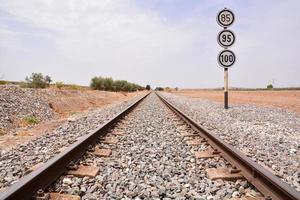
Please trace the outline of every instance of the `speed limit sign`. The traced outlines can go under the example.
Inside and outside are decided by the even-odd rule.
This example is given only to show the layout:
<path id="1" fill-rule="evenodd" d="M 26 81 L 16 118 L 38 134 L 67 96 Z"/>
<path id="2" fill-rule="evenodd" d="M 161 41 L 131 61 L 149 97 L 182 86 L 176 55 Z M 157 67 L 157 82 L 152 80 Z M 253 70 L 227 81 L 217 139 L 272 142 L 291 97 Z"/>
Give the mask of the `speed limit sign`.
<path id="1" fill-rule="evenodd" d="M 221 46 L 225 48 L 229 47 L 233 45 L 235 41 L 235 36 L 233 32 L 227 29 L 225 29 L 221 31 L 218 35 L 218 42 Z"/>
<path id="2" fill-rule="evenodd" d="M 234 53 L 232 51 L 228 50 L 223 50 L 223 52 L 222 50 L 218 56 L 218 61 L 221 66 L 225 68 L 231 67 L 235 62 L 236 58 Z"/>
<path id="3" fill-rule="evenodd" d="M 234 23 L 235 17 L 232 11 L 226 8 L 222 9 L 217 15 L 217 23 L 225 29 L 220 32 L 219 32 L 217 40 L 220 46 L 226 49 L 224 50 L 223 50 L 219 53 L 218 58 L 218 62 L 220 66 L 224 68 L 224 108 L 226 109 L 230 108 L 228 106 L 228 68 L 232 66 L 235 63 L 236 59 L 234 52 L 231 51 L 226 48 L 233 46 L 231 45 L 233 45 L 235 41 L 235 37 L 234 33 L 230 30 L 227 28 Z"/>
<path id="4" fill-rule="evenodd" d="M 224 8 L 226 9 L 224 9 L 218 13 L 217 17 L 217 21 L 219 25 L 223 27 L 227 27 L 233 24 L 235 18 L 233 12 L 231 10 Z"/>

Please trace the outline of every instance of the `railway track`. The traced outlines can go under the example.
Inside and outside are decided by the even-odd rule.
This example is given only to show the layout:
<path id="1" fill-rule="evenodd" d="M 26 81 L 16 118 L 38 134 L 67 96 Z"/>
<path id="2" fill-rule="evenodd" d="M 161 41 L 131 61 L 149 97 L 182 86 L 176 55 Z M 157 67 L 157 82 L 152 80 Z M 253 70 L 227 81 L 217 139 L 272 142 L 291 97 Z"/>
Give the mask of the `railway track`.
<path id="1" fill-rule="evenodd" d="M 51 193 L 52 200 L 57 193 L 75 193 L 70 197 L 80 200 L 80 196 L 86 199 L 116 199 L 126 197 L 130 199 L 138 197 L 152 199 L 193 199 L 202 198 L 200 194 L 205 194 L 207 199 L 240 198 L 249 198 L 244 190 L 256 193 L 251 199 L 270 199 L 274 200 L 281 199 L 287 200 L 292 199 L 300 199 L 300 195 L 297 191 L 226 143 L 200 126 L 160 95 L 152 93 L 148 98 L 148 94 L 142 97 L 114 117 L 101 127 L 83 137 L 52 159 L 47 162 L 0 194 L 0 199 L 29 199 L 33 197 L 40 199 L 49 199 Z M 229 194 L 229 190 L 235 190 L 235 195 Z M 71 190 L 77 187 L 78 191 Z M 107 176 L 101 176 L 102 172 Z"/>

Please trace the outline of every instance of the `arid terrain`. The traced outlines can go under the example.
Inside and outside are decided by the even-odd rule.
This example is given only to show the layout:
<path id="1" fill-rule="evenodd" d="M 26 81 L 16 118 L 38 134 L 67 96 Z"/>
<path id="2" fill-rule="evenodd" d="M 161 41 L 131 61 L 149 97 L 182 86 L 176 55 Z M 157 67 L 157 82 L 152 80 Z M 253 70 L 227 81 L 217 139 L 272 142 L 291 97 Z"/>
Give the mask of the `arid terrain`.
<path id="1" fill-rule="evenodd" d="M 27 89 L 16 86 L 1 86 L 0 89 L 1 108 L 0 145 L 0 149 L 9 149 L 19 144 L 25 143 L 40 135 L 53 130 L 73 117 L 81 113 L 86 112 L 92 109 L 104 107 L 114 103 L 125 102 L 140 94 L 142 92 L 127 93 L 129 92 L 112 92 L 100 91 L 83 88 L 75 90 L 67 89 L 48 88 L 46 89 Z M 28 116 L 37 120 L 38 121 L 33 123 L 27 120 Z"/>
<path id="2" fill-rule="evenodd" d="M 229 91 L 229 104 L 253 104 L 262 106 L 282 108 L 290 111 L 300 113 L 300 90 L 284 90 L 280 91 Z M 205 99 L 223 103 L 224 95 L 223 91 L 209 90 L 184 89 L 183 89 L 178 91 L 171 91 L 171 93 L 178 95 L 195 98 Z"/>

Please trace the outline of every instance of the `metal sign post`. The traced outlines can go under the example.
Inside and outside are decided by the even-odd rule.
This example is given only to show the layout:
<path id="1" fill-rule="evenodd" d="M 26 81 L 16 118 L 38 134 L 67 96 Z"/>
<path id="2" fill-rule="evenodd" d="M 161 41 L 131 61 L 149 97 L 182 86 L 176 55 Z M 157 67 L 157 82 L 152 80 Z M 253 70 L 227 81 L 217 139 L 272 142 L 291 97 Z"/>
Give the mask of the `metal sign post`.
<path id="1" fill-rule="evenodd" d="M 228 109 L 228 68 L 224 68 L 224 108 L 227 109 Z"/>
<path id="2" fill-rule="evenodd" d="M 235 19 L 234 15 L 232 11 L 225 8 L 219 12 L 217 16 L 217 20 L 218 24 L 224 28 L 218 35 L 218 36 L 217 40 L 220 46 L 224 48 L 225 49 L 221 51 L 218 56 L 218 62 L 220 66 L 224 68 L 224 108 L 228 110 L 228 68 L 232 66 L 235 62 L 236 58 L 234 52 L 231 52 L 233 51 L 226 49 L 234 44 L 235 40 L 235 35 L 231 30 L 227 29 L 230 25 L 232 25 Z"/>

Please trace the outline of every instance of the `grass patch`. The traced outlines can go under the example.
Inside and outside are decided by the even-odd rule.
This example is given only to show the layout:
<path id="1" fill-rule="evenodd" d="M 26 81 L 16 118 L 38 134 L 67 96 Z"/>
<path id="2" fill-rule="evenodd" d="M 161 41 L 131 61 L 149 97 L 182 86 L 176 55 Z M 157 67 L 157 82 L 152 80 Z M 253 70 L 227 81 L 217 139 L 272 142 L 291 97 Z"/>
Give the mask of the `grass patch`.
<path id="1" fill-rule="evenodd" d="M 9 82 L 4 80 L 0 80 L 0 85 L 4 85 L 9 83 Z"/>
<path id="2" fill-rule="evenodd" d="M 5 135 L 5 131 L 4 130 L 0 128 L 0 136 L 1 136 Z"/>
<path id="3" fill-rule="evenodd" d="M 66 84 L 68 85 L 64 85 L 64 89 L 71 90 L 83 90 L 84 88 L 84 87 L 74 84 Z"/>
<path id="4" fill-rule="evenodd" d="M 39 123 L 40 121 L 40 119 L 34 116 L 28 116 L 23 119 L 26 124 L 30 125 L 34 125 Z"/>

